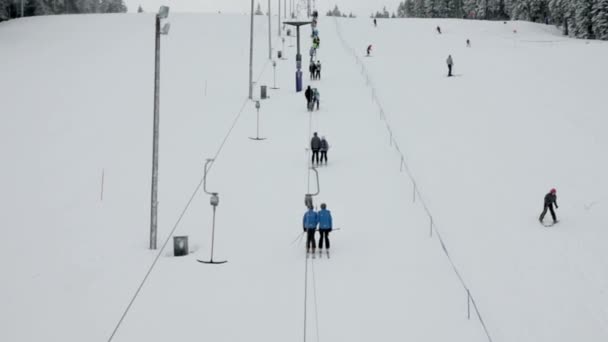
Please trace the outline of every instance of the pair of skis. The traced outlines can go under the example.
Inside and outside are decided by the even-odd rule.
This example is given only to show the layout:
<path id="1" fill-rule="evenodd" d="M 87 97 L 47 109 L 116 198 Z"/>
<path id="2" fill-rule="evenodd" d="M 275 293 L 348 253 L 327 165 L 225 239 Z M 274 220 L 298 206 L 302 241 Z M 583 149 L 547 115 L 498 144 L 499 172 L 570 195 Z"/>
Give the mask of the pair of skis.
<path id="1" fill-rule="evenodd" d="M 306 253 L 306 257 L 308 258 L 310 257 L 313 259 L 317 258 L 316 257 L 316 251 L 314 252 L 307 251 Z M 320 249 L 318 250 L 319 258 L 322 258 L 323 254 L 324 254 L 322 249 Z M 327 250 L 326 248 L 325 253 L 328 259 L 330 259 L 330 252 L 328 248 Z"/>

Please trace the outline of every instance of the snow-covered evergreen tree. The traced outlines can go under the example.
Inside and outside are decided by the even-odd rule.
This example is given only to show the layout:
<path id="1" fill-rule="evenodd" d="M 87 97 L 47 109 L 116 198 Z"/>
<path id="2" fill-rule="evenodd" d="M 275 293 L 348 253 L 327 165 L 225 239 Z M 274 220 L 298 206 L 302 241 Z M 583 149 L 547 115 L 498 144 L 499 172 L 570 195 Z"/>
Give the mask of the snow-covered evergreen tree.
<path id="1" fill-rule="evenodd" d="M 0 0 L 0 21 L 8 20 L 10 17 L 10 4 L 8 0 Z"/>
<path id="2" fill-rule="evenodd" d="M 437 6 L 438 0 L 425 0 L 425 14 L 424 16 L 428 18 L 437 18 L 438 16 Z"/>
<path id="3" fill-rule="evenodd" d="M 592 17 L 592 13 L 593 5 L 594 0 L 575 0 L 576 4 L 575 15 L 575 22 L 574 26 L 575 32 L 576 37 L 588 39 L 594 37 Z"/>
<path id="4" fill-rule="evenodd" d="M 414 14 L 413 16 L 415 17 L 419 17 L 421 18 L 426 16 L 426 13 L 425 0 L 414 0 L 414 6 L 413 10 Z"/>
<path id="5" fill-rule="evenodd" d="M 593 5 L 592 12 L 592 24 L 595 38 L 604 40 L 608 40 L 608 0 L 596 0 Z"/>
<path id="6" fill-rule="evenodd" d="M 463 3 L 463 10 L 466 17 L 472 19 L 477 18 L 476 13 L 477 15 L 477 0 L 464 0 Z"/>

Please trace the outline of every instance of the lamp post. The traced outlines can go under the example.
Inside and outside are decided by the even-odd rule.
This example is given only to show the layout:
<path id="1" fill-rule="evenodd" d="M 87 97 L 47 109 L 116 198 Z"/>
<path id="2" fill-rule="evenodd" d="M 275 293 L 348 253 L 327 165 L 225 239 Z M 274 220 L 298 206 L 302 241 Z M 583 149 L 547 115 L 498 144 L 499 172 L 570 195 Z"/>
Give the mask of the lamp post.
<path id="1" fill-rule="evenodd" d="M 250 43 L 249 66 L 249 92 L 248 97 L 249 99 L 253 99 L 253 75 L 252 71 L 253 63 L 253 38 L 254 16 L 254 0 L 251 0 L 250 26 Z"/>
<path id="2" fill-rule="evenodd" d="M 297 43 L 296 66 L 296 92 L 300 92 L 302 89 L 302 73 L 301 69 L 302 65 L 302 57 L 300 51 L 300 26 L 310 24 L 310 21 L 287 21 L 283 24 L 294 26 L 296 27 L 297 37 Z"/>
<path id="3" fill-rule="evenodd" d="M 272 59 L 272 48 L 271 29 L 271 0 L 268 0 L 268 37 L 269 55 L 269 59 Z"/>
<path id="4" fill-rule="evenodd" d="M 154 95 L 154 108 L 153 131 L 153 150 L 152 173 L 151 198 L 150 242 L 150 249 L 157 249 L 157 230 L 158 192 L 158 162 L 159 140 L 159 97 L 160 75 L 160 35 L 169 33 L 170 23 L 165 23 L 161 30 L 161 19 L 167 19 L 169 12 L 169 7 L 165 6 L 161 6 L 155 18 L 155 72 Z"/>

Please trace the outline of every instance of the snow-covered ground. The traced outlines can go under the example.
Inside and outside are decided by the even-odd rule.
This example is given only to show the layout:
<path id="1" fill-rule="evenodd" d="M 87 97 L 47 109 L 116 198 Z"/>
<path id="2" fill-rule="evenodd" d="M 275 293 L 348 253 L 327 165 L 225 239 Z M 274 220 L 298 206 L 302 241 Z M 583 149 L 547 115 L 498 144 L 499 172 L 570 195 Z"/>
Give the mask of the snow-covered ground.
<path id="1" fill-rule="evenodd" d="M 551 27 L 526 23 L 447 20 L 386 20 L 374 28 L 368 19 L 320 19 L 322 80 L 311 82 L 321 91 L 321 111 L 308 115 L 303 94 L 293 92 L 295 47 L 285 40 L 286 60 L 277 60 L 277 89 L 261 102 L 260 135 L 269 139 L 255 142 L 255 105 L 247 99 L 248 15 L 171 14 L 171 34 L 162 38 L 159 200 L 159 247 L 176 225 L 175 235 L 189 235 L 192 255 L 175 259 L 169 243 L 114 337 L 114 341 L 160 341 L 198 338 L 210 341 L 295 340 L 304 338 L 305 276 L 307 272 L 307 341 L 440 341 L 451 340 L 484 341 L 488 340 L 475 314 L 467 321 L 467 295 L 434 234 L 429 239 L 429 220 L 419 200 L 412 201 L 413 188 L 386 130 L 387 122 L 451 256 L 475 300 L 494 341 L 605 341 L 608 337 L 608 263 L 601 211 L 608 201 L 606 175 L 605 94 L 607 43 L 566 39 Z M 0 192 L 0 267 L 0 341 L 107 341 L 156 255 L 148 246 L 153 89 L 153 18 L 152 14 L 39 17 L 0 23 L 0 99 L 2 103 Z M 327 202 L 339 230 L 332 233 L 332 255 L 306 262 L 300 227 L 304 193 L 315 190 L 314 177 L 309 184 L 306 146 L 313 130 L 330 141 L 329 165 L 320 169 L 320 192 L 314 203 Z M 199 190 L 184 210 L 201 179 L 205 159 L 215 157 L 207 187 L 219 193 L 214 259 L 228 259 L 228 263 L 216 266 L 197 263 L 195 258 L 209 258 L 212 214 L 208 196 Z M 266 19 L 256 16 L 254 78 L 271 87 L 274 70 L 268 60 Z M 552 187 L 557 187 L 560 223 L 549 230 L 537 224 L 544 194 Z M 445 58 L 453 55 L 457 77 L 446 79 Z M 367 44 L 374 45 L 373 58 L 362 57 Z M 310 44 L 305 28 L 302 49 L 305 56 Z M 272 20 L 274 47 L 282 47 Z M 436 35 L 435 26 L 441 25 L 444 34 Z M 361 53 L 358 64 L 351 48 Z M 380 120 L 379 105 L 387 120 Z"/>

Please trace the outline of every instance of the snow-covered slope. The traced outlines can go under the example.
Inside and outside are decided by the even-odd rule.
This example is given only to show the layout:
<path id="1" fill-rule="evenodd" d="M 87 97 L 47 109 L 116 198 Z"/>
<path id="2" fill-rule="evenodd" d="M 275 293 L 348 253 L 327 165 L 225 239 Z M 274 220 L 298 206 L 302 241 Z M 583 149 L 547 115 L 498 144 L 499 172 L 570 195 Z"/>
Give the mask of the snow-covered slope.
<path id="1" fill-rule="evenodd" d="M 465 283 L 470 287 L 494 341 L 602 341 L 608 338 L 607 253 L 601 248 L 608 234 L 601 230 L 607 164 L 601 156 L 608 142 L 599 129 L 604 126 L 602 89 L 608 45 L 561 38 L 550 27 L 521 23 L 408 20 L 381 21 L 376 29 L 366 20 L 320 19 L 322 80 L 311 82 L 321 91 L 321 111 L 307 115 L 303 94 L 293 92 L 294 48 L 286 39 L 286 60 L 277 60 L 277 85 L 260 109 L 262 142 L 253 141 L 256 120 L 254 104 L 247 99 L 248 16 L 171 14 L 171 35 L 162 38 L 159 246 L 176 225 L 175 235 L 189 235 L 192 255 L 174 259 L 170 244 L 164 251 L 115 336 L 114 341 L 159 341 L 197 338 L 212 341 L 233 341 L 302 339 L 306 307 L 307 340 L 392 341 L 488 340 L 476 316 L 467 321 L 467 295 L 435 237 L 429 239 L 429 220 L 419 201 L 412 203 L 412 188 L 378 113 L 380 102 L 399 146 Z M 148 249 L 153 73 L 153 15 L 32 17 L 0 24 L 0 94 L 2 102 L 0 193 L 0 263 L 4 279 L 0 284 L 0 341 L 107 341 L 157 253 Z M 315 190 L 314 177 L 309 185 L 307 146 L 312 130 L 326 136 L 331 145 L 329 166 L 319 169 L 321 189 L 315 203 L 326 202 L 339 229 L 332 233 L 332 256 L 306 261 L 300 228 L 304 193 Z M 226 265 L 208 266 L 194 260 L 209 257 L 212 213 L 208 197 L 200 189 L 188 203 L 201 179 L 204 159 L 217 157 L 208 177 L 208 187 L 219 194 L 214 258 L 230 260 Z M 257 17 L 254 74 L 259 84 L 273 84 L 272 67 L 267 58 L 267 20 Z M 560 223 L 549 231 L 537 223 L 543 194 L 557 186 Z M 375 54 L 360 65 L 343 45 L 337 27 L 349 46 L 362 52 L 370 42 Z M 450 52 L 455 57 L 457 78 L 446 79 L 444 60 Z M 373 101 L 362 70 L 367 73 L 379 101 Z M 273 27 L 274 47 L 282 46 Z M 435 25 L 442 25 L 443 35 L 434 34 Z M 302 47 L 305 55 L 310 43 L 305 38 Z M 467 37 L 474 46 L 463 47 Z"/>

